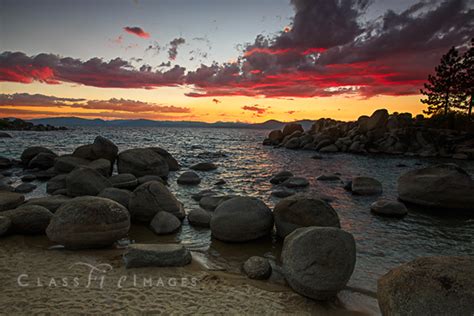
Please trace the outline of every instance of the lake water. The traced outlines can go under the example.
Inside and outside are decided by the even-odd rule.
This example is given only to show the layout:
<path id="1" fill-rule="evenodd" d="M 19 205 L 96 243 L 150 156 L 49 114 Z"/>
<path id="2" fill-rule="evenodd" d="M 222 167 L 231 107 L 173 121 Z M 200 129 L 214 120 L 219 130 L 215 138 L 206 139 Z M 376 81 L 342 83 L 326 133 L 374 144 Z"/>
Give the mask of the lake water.
<path id="1" fill-rule="evenodd" d="M 369 212 L 369 205 L 378 198 L 354 196 L 344 190 L 341 181 L 323 182 L 315 180 L 320 174 L 338 172 L 344 181 L 358 175 L 372 176 L 382 182 L 384 191 L 383 196 L 393 198 L 397 196 L 396 184 L 399 175 L 410 169 L 449 161 L 390 156 L 364 156 L 345 154 L 325 154 L 321 160 L 310 159 L 314 152 L 279 149 L 261 146 L 266 130 L 177 128 L 79 128 L 71 130 L 54 132 L 11 132 L 13 139 L 0 139 L 0 155 L 17 159 L 27 146 L 39 145 L 47 147 L 59 154 L 71 153 L 77 146 L 91 142 L 99 134 L 111 140 L 122 150 L 138 147 L 159 146 L 173 154 L 183 167 L 180 171 L 171 173 L 169 181 L 171 191 L 183 202 L 187 211 L 199 206 L 190 196 L 204 189 L 212 188 L 223 194 L 234 194 L 254 196 L 263 200 L 271 209 L 280 199 L 270 196 L 272 185 L 268 182 L 272 175 L 282 170 L 287 170 L 309 179 L 310 187 L 301 191 L 322 193 L 335 198 L 331 204 L 339 215 L 343 229 L 353 234 L 357 245 L 357 264 L 349 285 L 375 293 L 377 279 L 390 269 L 420 256 L 445 255 L 474 255 L 474 220 L 470 219 L 429 214 L 410 209 L 409 215 L 402 219 L 392 219 L 374 216 Z M 158 237 L 144 227 L 134 226 L 129 237 L 138 242 L 157 242 L 165 240 L 180 240 L 192 250 L 202 253 L 203 258 L 209 265 L 219 266 L 231 271 L 238 271 L 240 264 L 251 255 L 261 255 L 278 260 L 282 242 L 275 239 L 239 244 L 225 244 L 211 239 L 210 230 L 193 228 L 185 221 L 181 231 L 175 235 L 167 237 Z M 220 168 L 210 172 L 198 172 L 202 178 L 201 185 L 191 187 L 176 185 L 176 178 L 191 165 L 203 161 L 214 161 Z M 467 161 L 455 161 L 472 175 L 474 171 L 474 163 Z M 28 196 L 44 195 L 45 187 L 43 183 L 39 188 Z M 222 186 L 213 186 L 218 179 L 226 180 L 226 184 Z M 401 163 L 408 167 L 396 167 Z"/>

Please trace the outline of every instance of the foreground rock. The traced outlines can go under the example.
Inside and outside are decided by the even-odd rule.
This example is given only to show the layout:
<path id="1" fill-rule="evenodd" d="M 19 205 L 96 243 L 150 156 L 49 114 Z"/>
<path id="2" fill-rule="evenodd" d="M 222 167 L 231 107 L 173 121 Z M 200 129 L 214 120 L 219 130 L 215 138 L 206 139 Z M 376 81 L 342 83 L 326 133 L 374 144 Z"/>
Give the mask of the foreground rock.
<path id="1" fill-rule="evenodd" d="M 273 212 L 277 233 L 279 237 L 284 238 L 296 229 L 298 228 L 311 226 L 332 227 L 340 228 L 340 220 L 335 210 L 326 202 L 320 199 L 303 195 L 296 195 L 288 198 L 284 199 L 277 204 Z"/>
<path id="2" fill-rule="evenodd" d="M 210 222 L 212 217 L 211 213 L 205 210 L 201 209 L 193 209 L 188 213 L 187 217 L 189 222 L 192 226 L 203 227 L 207 228 L 210 227 Z"/>
<path id="3" fill-rule="evenodd" d="M 383 191 L 382 184 L 377 180 L 373 178 L 367 177 L 354 177 L 352 180 L 351 186 L 351 190 L 353 194 L 360 195 L 374 195 L 381 194 Z"/>
<path id="4" fill-rule="evenodd" d="M 101 136 L 97 136 L 92 144 L 84 145 L 79 147 L 74 151 L 73 156 L 92 161 L 99 159 L 105 159 L 113 163 L 116 159 L 118 151 L 118 147 L 111 141 Z"/>
<path id="5" fill-rule="evenodd" d="M 124 260 L 126 268 L 153 267 L 177 267 L 184 266 L 190 263 L 192 259 L 190 252 L 182 245 L 176 244 L 131 244 L 124 256 Z"/>
<path id="6" fill-rule="evenodd" d="M 158 212 L 150 223 L 150 227 L 153 232 L 160 235 L 170 234 L 178 230 L 181 226 L 181 221 L 175 216 L 167 212 Z"/>
<path id="7" fill-rule="evenodd" d="M 409 212 L 404 204 L 394 200 L 384 199 L 380 199 L 375 202 L 371 204 L 370 208 L 371 212 L 375 213 L 375 214 L 384 216 L 393 217 L 403 217 Z"/>
<path id="8" fill-rule="evenodd" d="M 262 257 L 254 256 L 246 260 L 243 266 L 243 270 L 250 279 L 258 279 L 263 280 L 269 278 L 272 272 L 272 268 L 270 264 L 267 259 Z"/>
<path id="9" fill-rule="evenodd" d="M 340 229 L 331 227 L 308 227 L 297 229 L 285 238 L 281 256 L 285 277 L 291 288 L 302 295 L 318 300 L 327 300 L 333 297 L 341 290 L 345 287 L 351 276 L 355 266 L 356 256 L 355 242 L 352 235 Z"/>
<path id="10" fill-rule="evenodd" d="M 187 171 L 180 175 L 177 180 L 177 183 L 183 185 L 196 185 L 200 183 L 201 181 L 200 177 L 196 173 L 191 171 Z"/>
<path id="11" fill-rule="evenodd" d="M 131 149 L 121 152 L 118 156 L 117 166 L 119 173 L 130 173 L 137 177 L 149 175 L 154 175 L 167 178 L 169 171 L 169 166 L 164 158 L 153 150 L 149 148 L 139 148 L 135 149 Z"/>
<path id="12" fill-rule="evenodd" d="M 129 210 L 133 221 L 149 223 L 159 211 L 167 212 L 181 219 L 184 218 L 184 213 L 182 205 L 168 189 L 168 188 L 161 183 L 156 181 L 150 181 L 141 185 L 134 190 L 129 203 Z"/>
<path id="13" fill-rule="evenodd" d="M 39 154 L 42 153 L 54 154 L 51 150 L 44 147 L 38 146 L 32 146 L 34 147 L 29 147 L 23 151 L 20 158 L 22 163 L 24 166 L 28 166 L 31 160 Z"/>
<path id="14" fill-rule="evenodd" d="M 454 164 L 442 164 L 420 169 L 413 170 L 406 173 L 401 176 L 398 181 L 398 192 L 400 200 L 428 208 L 464 211 L 468 211 L 474 214 L 474 182 L 468 173 Z"/>
<path id="15" fill-rule="evenodd" d="M 11 210 L 7 211 L 1 213 L 2 216 L 9 218 L 11 222 L 11 226 L 9 230 L 10 233 L 33 235 L 34 234 L 44 234 L 47 227 L 48 226 L 53 215 L 49 210 L 43 207 L 35 205 L 28 205 L 26 206 L 22 206 L 16 209 Z"/>
<path id="16" fill-rule="evenodd" d="M 52 241 L 63 245 L 67 248 L 75 249 L 84 248 L 98 248 L 112 245 L 114 242 L 126 236 L 130 228 L 130 216 L 126 208 L 114 201 L 104 198 L 87 196 L 75 198 L 63 204 L 55 213 L 46 231 L 48 238 Z"/>
<path id="17" fill-rule="evenodd" d="M 25 199 L 23 194 L 5 191 L 0 191 L 0 211 L 4 211 L 16 208 L 17 207 L 23 203 Z"/>
<path id="18" fill-rule="evenodd" d="M 212 235 L 219 240 L 231 242 L 242 242 L 257 239 L 269 235 L 273 227 L 273 215 L 270 209 L 259 199 L 248 197 L 235 197 L 220 204 L 216 209 L 212 217 L 210 224 Z"/>
<path id="19" fill-rule="evenodd" d="M 79 168 L 73 171 L 67 175 L 66 179 L 66 183 L 67 195 L 72 197 L 89 195 L 90 196 L 94 196 L 98 194 L 107 188 L 113 186 L 108 179 L 95 170 L 89 168 L 83 167 L 85 168 Z"/>
<path id="20" fill-rule="evenodd" d="M 472 315 L 474 311 L 474 280 L 473 276 L 474 266 L 474 258 L 469 256 L 463 257 L 422 257 L 393 269 L 378 280 L 377 297 L 382 315 Z"/>
<path id="21" fill-rule="evenodd" d="M 208 162 L 201 162 L 203 163 L 199 163 L 192 166 L 189 168 L 191 169 L 199 171 L 209 171 L 217 169 L 217 167 L 214 163 Z"/>

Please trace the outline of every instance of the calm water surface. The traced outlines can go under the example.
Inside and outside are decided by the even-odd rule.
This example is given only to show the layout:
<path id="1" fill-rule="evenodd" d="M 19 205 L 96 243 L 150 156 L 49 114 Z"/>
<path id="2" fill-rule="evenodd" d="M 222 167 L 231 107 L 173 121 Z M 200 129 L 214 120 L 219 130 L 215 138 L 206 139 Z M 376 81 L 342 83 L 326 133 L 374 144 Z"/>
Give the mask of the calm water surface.
<path id="1" fill-rule="evenodd" d="M 138 147 L 157 146 L 164 148 L 174 155 L 183 167 L 180 171 L 170 174 L 169 187 L 184 204 L 187 212 L 199 205 L 190 197 L 201 190 L 211 188 L 223 194 L 238 194 L 259 197 L 272 209 L 279 199 L 269 196 L 273 186 L 268 182 L 273 174 L 282 170 L 287 170 L 309 179 L 310 187 L 301 191 L 322 193 L 335 198 L 331 204 L 339 215 L 343 229 L 353 233 L 357 244 L 357 261 L 356 268 L 349 285 L 376 292 L 376 280 L 390 269 L 420 256 L 441 255 L 474 255 L 474 219 L 452 218 L 424 213 L 411 209 L 409 215 L 402 219 L 392 219 L 373 216 L 368 207 L 378 198 L 353 196 L 344 190 L 340 181 L 322 182 L 315 179 L 322 173 L 340 172 L 342 180 L 347 180 L 354 176 L 363 175 L 374 177 L 383 183 L 385 197 L 396 198 L 396 183 L 400 174 L 410 169 L 448 161 L 386 156 L 369 157 L 345 154 L 324 155 L 324 160 L 311 160 L 312 152 L 277 149 L 262 146 L 261 143 L 268 130 L 175 128 L 79 128 L 72 130 L 56 132 L 11 132 L 13 139 L 0 139 L 0 155 L 17 158 L 26 147 L 36 145 L 46 146 L 59 154 L 71 153 L 77 146 L 91 142 L 98 134 L 110 139 L 122 150 Z M 133 227 L 129 237 L 138 242 L 154 242 L 166 240 L 179 240 L 196 252 L 201 252 L 204 259 L 212 266 L 220 266 L 231 271 L 237 271 L 241 263 L 251 255 L 261 255 L 278 260 L 282 242 L 273 239 L 241 244 L 225 244 L 211 239 L 210 230 L 193 228 L 185 222 L 180 232 L 171 237 L 159 237 L 142 227 Z M 198 172 L 202 178 L 201 185 L 192 187 L 178 186 L 175 179 L 191 165 L 203 161 L 213 161 L 220 167 L 214 172 Z M 474 175 L 474 163 L 466 161 L 456 161 L 462 167 Z M 28 196 L 44 195 L 45 185 L 37 183 L 40 187 Z M 227 183 L 221 187 L 212 185 L 219 179 L 224 179 Z M 403 163 L 408 167 L 396 167 Z"/>

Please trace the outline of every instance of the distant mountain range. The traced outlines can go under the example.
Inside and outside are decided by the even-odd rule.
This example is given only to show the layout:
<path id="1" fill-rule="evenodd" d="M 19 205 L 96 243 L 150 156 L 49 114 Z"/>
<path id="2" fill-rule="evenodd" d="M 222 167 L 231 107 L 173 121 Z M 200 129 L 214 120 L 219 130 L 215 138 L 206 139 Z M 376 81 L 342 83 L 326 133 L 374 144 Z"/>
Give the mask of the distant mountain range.
<path id="1" fill-rule="evenodd" d="M 125 127 L 180 127 L 187 128 L 191 127 L 222 128 L 240 128 L 263 129 L 281 129 L 287 123 L 275 120 L 271 120 L 261 123 L 220 122 L 211 123 L 188 121 L 157 121 L 144 119 L 128 120 L 116 120 L 88 119 L 73 117 L 56 117 L 54 118 L 45 118 L 28 120 L 30 123 L 46 125 L 72 127 Z M 314 121 L 309 120 L 294 121 L 302 125 L 304 129 L 309 129 Z"/>

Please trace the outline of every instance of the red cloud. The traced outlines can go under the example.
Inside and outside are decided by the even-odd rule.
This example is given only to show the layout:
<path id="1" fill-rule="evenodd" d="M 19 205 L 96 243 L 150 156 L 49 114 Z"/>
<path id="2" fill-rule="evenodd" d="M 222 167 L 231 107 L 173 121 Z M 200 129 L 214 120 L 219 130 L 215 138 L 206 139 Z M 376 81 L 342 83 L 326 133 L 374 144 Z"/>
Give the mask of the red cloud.
<path id="1" fill-rule="evenodd" d="M 247 111 L 251 111 L 255 112 L 260 115 L 265 113 L 267 109 L 263 108 L 260 108 L 258 104 L 256 104 L 252 106 L 243 106 L 242 109 Z"/>
<path id="2" fill-rule="evenodd" d="M 150 34 L 144 31 L 142 28 L 138 27 L 133 27 L 127 26 L 123 28 L 124 30 L 125 31 L 129 33 L 145 39 L 150 37 Z"/>

